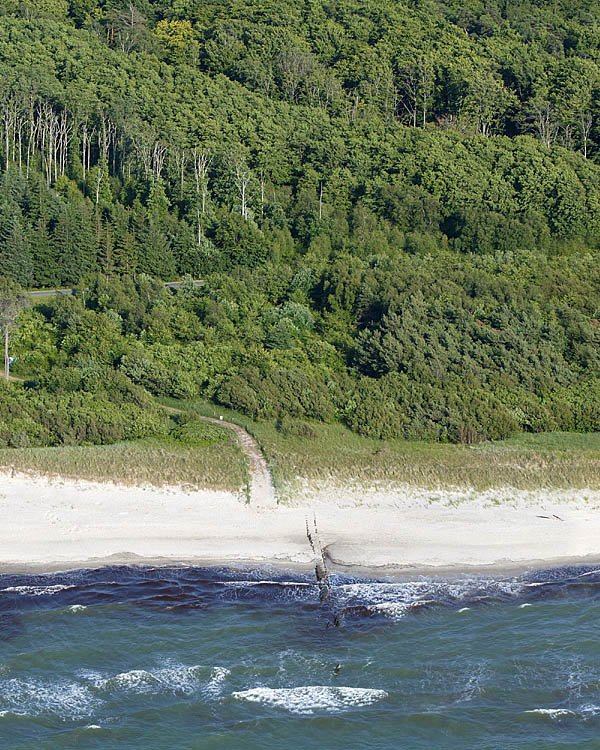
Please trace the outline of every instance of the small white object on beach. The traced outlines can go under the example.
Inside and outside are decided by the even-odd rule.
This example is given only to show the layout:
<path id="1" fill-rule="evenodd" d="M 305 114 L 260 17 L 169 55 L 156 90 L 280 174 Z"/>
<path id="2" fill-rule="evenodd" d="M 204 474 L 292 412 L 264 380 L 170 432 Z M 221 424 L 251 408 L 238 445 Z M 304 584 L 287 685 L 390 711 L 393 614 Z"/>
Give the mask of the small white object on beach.
<path id="1" fill-rule="evenodd" d="M 222 415 L 218 418 L 222 421 L 223 420 L 223 416 Z"/>

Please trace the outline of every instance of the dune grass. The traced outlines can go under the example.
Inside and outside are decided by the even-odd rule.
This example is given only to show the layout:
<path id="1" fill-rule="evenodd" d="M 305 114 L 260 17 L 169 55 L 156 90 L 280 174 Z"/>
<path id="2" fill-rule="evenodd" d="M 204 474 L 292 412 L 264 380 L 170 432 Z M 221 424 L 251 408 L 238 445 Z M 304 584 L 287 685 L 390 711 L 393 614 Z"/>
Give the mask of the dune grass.
<path id="1" fill-rule="evenodd" d="M 267 458 L 277 491 L 283 497 L 299 482 L 322 482 L 343 486 L 351 480 L 368 485 L 406 484 L 423 488 L 470 487 L 479 490 L 508 486 L 523 490 L 542 488 L 581 488 L 600 489 L 600 434 L 558 433 L 523 434 L 507 440 L 467 446 L 397 440 L 379 441 L 359 436 L 341 425 L 311 424 L 311 438 L 281 433 L 274 424 L 254 421 L 243 415 L 207 402 L 163 399 L 165 405 L 204 416 L 219 417 L 240 424 L 254 436 Z M 103 446 L 69 446 L 57 448 L 0 449 L 0 469 L 36 474 L 140 485 L 182 485 L 191 487 L 239 491 L 247 485 L 248 471 L 243 455 L 233 435 L 226 431 L 227 440 L 209 445 L 187 445 L 173 439 L 148 439 Z"/>
<path id="2" fill-rule="evenodd" d="M 600 447 L 579 449 L 579 435 L 541 436 L 539 443 L 530 439 L 481 444 L 470 446 L 392 441 L 382 442 L 359 437 L 339 425 L 316 426 L 316 439 L 310 440 L 277 434 L 275 429 L 261 425 L 258 429 L 262 444 L 267 447 L 276 480 L 280 483 L 289 484 L 302 479 L 317 481 L 328 480 L 339 485 L 351 478 L 362 483 L 406 484 L 427 488 L 440 488 L 446 486 L 465 486 L 480 490 L 508 486 L 520 489 L 553 488 L 600 488 Z M 597 435 L 590 443 L 599 443 Z"/>
<path id="3" fill-rule="evenodd" d="M 508 440 L 471 445 L 456 445 L 399 440 L 379 441 L 359 436 L 341 425 L 310 424 L 315 437 L 309 438 L 283 434 L 272 424 L 255 422 L 241 414 L 201 401 L 178 402 L 169 400 L 170 405 L 208 416 L 222 416 L 245 427 L 257 440 L 268 460 L 276 488 L 281 492 L 291 489 L 299 481 L 327 482 L 342 485 L 351 479 L 366 484 L 407 484 L 424 488 L 469 487 L 480 490 L 508 486 L 525 490 L 541 488 L 582 488 L 600 489 L 600 434 L 558 433 L 523 434 Z"/>
<path id="4" fill-rule="evenodd" d="M 185 445 L 170 439 L 147 439 L 101 446 L 70 446 L 47 448 L 12 448 L 0 450 L 0 469 L 10 471 L 13 466 L 15 471 L 29 474 L 112 482 L 128 485 L 152 485 L 157 486 L 180 485 L 190 489 L 211 489 L 233 491 L 241 491 L 247 485 L 247 467 L 240 449 L 234 440 L 228 437 L 225 441 L 210 445 Z"/>

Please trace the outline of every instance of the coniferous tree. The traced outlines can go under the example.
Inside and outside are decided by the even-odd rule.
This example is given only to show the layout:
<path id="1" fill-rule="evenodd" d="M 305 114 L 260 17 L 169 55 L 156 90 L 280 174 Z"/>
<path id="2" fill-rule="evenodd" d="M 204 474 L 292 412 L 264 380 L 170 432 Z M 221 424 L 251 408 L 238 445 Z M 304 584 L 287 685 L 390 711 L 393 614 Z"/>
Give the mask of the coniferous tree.
<path id="1" fill-rule="evenodd" d="M 175 264 L 168 237 L 157 222 L 150 220 L 143 229 L 138 239 L 141 250 L 141 254 L 138 263 L 138 271 L 163 279 L 173 279 L 176 273 Z"/>
<path id="2" fill-rule="evenodd" d="M 51 240 L 46 217 L 40 216 L 37 221 L 30 234 L 31 251 L 33 263 L 33 285 L 39 287 L 51 287 L 57 284 L 60 277 L 60 273 L 57 264 L 54 244 Z"/>
<path id="3" fill-rule="evenodd" d="M 17 206 L 9 204 L 0 209 L 0 275 L 7 276 L 23 286 L 28 286 L 32 283 L 33 263 L 30 243 L 22 227 L 19 210 Z"/>
<path id="4" fill-rule="evenodd" d="M 53 243 L 60 273 L 60 279 L 62 283 L 78 284 L 91 272 L 96 269 L 96 240 L 93 230 L 90 211 L 83 202 L 78 205 L 65 204 L 59 214 L 53 232 Z"/>

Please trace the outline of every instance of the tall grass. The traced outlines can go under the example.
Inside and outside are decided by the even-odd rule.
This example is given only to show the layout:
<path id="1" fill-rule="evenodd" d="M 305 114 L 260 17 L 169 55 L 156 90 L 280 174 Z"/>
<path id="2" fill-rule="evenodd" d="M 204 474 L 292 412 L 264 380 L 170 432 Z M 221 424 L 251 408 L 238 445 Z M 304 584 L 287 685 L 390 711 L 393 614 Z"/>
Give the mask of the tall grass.
<path id="1" fill-rule="evenodd" d="M 172 440 L 147 439 L 102 446 L 70 446 L 49 448 L 0 449 L 0 468 L 32 474 L 101 481 L 111 481 L 128 485 L 182 485 L 189 489 L 205 488 L 241 492 L 247 483 L 247 468 L 241 451 L 233 439 L 229 438 L 223 442 L 205 446 L 187 446 Z"/>
<path id="2" fill-rule="evenodd" d="M 600 489 L 600 433 L 585 434 L 563 433 L 524 434 L 508 440 L 471 446 L 404 441 L 400 440 L 380 441 L 359 436 L 340 425 L 311 424 L 311 438 L 281 433 L 273 424 L 256 422 L 243 415 L 207 402 L 164 399 L 163 403 L 178 409 L 238 423 L 253 435 L 267 458 L 277 492 L 284 497 L 300 482 L 325 482 L 342 487 L 351 480 L 367 485 L 407 484 L 424 488 L 469 487 L 479 490 L 508 486 L 520 489 L 555 488 L 581 488 Z M 240 491 L 248 484 L 247 466 L 234 436 L 225 431 L 229 439 L 212 445 L 186 445 L 171 439 L 150 439 L 104 446 L 9 449 L 0 449 L 0 468 L 38 474 L 131 484 L 172 485 Z"/>
<path id="3" fill-rule="evenodd" d="M 600 489 L 600 434 L 558 433 L 524 434 L 512 439 L 469 446 L 396 440 L 380 441 L 359 436 L 339 424 L 327 425 L 311 423 L 314 439 L 283 434 L 272 424 L 251 421 L 248 417 L 212 404 L 198 401 L 181 402 L 169 401 L 170 404 L 208 416 L 222 416 L 245 427 L 258 441 L 268 460 L 276 487 L 281 493 L 291 489 L 300 481 L 327 482 L 342 486 L 351 479 L 366 484 L 406 484 L 426 488 L 442 488 L 446 486 L 471 487 L 478 490 L 509 486 L 524 490 L 542 488 L 583 488 Z"/>

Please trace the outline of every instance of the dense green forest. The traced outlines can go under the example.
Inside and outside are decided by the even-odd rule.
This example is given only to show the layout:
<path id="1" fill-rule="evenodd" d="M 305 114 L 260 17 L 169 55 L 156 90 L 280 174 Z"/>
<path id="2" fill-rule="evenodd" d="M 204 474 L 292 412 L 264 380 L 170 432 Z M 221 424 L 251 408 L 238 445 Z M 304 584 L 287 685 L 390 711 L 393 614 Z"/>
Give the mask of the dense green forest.
<path id="1" fill-rule="evenodd" d="M 27 383 L 3 385 L 0 402 L 0 444 L 103 442 L 167 429 L 148 394 L 208 398 L 259 419 L 276 420 L 281 429 L 311 435 L 307 420 L 342 421 L 361 434 L 470 442 L 526 430 L 599 430 L 600 422 L 600 9 L 594 0 L 358 0 L 220 1 L 4 0 L 0 13 L 0 274 L 26 287 L 73 284 L 89 290 L 71 299 L 52 299 L 23 313 L 12 335 L 15 369 Z M 158 281 L 188 275 L 206 280 L 205 287 L 167 291 Z"/>

